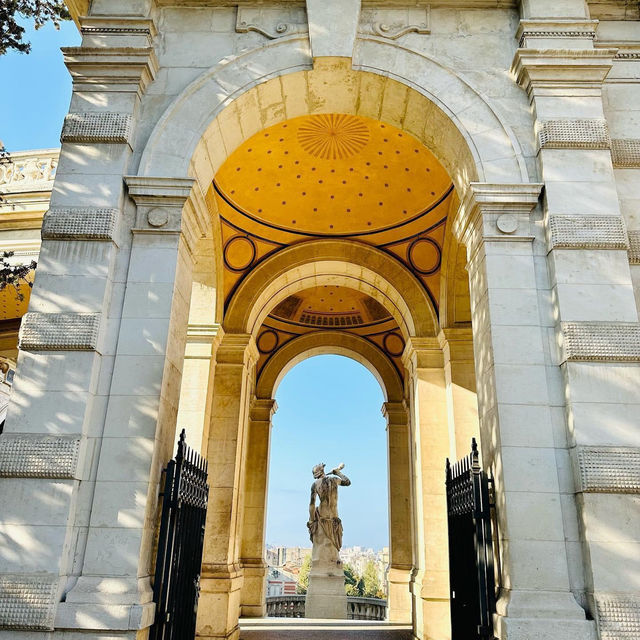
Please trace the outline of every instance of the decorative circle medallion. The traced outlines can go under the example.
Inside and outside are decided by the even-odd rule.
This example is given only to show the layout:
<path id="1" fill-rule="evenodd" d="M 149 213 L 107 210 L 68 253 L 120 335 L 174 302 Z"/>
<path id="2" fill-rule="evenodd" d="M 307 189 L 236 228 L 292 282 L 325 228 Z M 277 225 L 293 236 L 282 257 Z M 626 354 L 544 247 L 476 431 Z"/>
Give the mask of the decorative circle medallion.
<path id="1" fill-rule="evenodd" d="M 432 239 L 428 237 L 424 237 L 415 239 L 409 246 L 407 252 L 407 258 L 412 268 L 421 275 L 430 275 L 434 273 L 439 269 L 441 262 L 441 250 L 437 243 Z"/>
<path id="2" fill-rule="evenodd" d="M 243 271 L 251 266 L 255 260 L 257 251 L 254 243 L 249 237 L 237 235 L 228 240 L 223 249 L 223 258 L 226 265 L 230 270 L 238 272 Z"/>
<path id="3" fill-rule="evenodd" d="M 261 333 L 258 337 L 256 344 L 259 352 L 265 354 L 273 352 L 277 348 L 279 341 L 279 336 L 275 331 L 271 329 L 267 329 Z"/>
<path id="4" fill-rule="evenodd" d="M 168 215 L 167 211 L 157 207 L 148 211 L 147 216 L 147 220 L 149 225 L 156 228 L 164 226 L 168 223 Z"/>
<path id="5" fill-rule="evenodd" d="M 342 114 L 322 114 L 310 117 L 299 127 L 297 135 L 300 144 L 306 152 L 315 157 L 328 160 L 342 159 L 355 155 L 368 143 L 370 135 L 369 128 L 362 120 L 350 115 Z"/>
<path id="6" fill-rule="evenodd" d="M 514 233 L 517 229 L 518 225 L 518 221 L 515 215 L 509 214 L 502 214 L 497 218 L 496 223 L 497 228 L 503 233 L 508 234 Z"/>
<path id="7" fill-rule="evenodd" d="M 401 335 L 396 332 L 390 332 L 385 335 L 383 339 L 383 346 L 386 352 L 393 357 L 397 357 L 401 356 L 404 350 L 405 346 L 404 340 Z"/>

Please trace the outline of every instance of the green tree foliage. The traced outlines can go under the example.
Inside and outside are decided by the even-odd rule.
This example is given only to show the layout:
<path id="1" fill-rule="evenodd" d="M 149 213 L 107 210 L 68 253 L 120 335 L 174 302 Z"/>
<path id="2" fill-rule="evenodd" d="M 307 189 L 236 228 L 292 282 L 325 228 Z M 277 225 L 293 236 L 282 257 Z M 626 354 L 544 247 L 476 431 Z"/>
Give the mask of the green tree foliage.
<path id="1" fill-rule="evenodd" d="M 345 584 L 345 591 L 348 596 L 362 597 L 364 588 L 364 580 L 359 576 L 357 574 L 351 565 L 347 564 L 344 568 Z"/>
<path id="2" fill-rule="evenodd" d="M 8 286 L 14 286 L 16 289 L 16 293 L 18 300 L 22 301 L 24 296 L 20 289 L 21 284 L 26 283 L 30 288 L 33 284 L 25 279 L 30 271 L 34 270 L 37 266 L 34 260 L 29 264 L 13 265 L 7 260 L 14 255 L 13 252 L 2 252 L 0 255 L 0 292 Z"/>
<path id="3" fill-rule="evenodd" d="M 25 30 L 18 22 L 19 18 L 32 19 L 37 30 L 49 21 L 58 29 L 61 21 L 71 19 L 63 0 L 0 0 L 0 55 L 4 54 L 9 50 L 13 49 L 23 53 L 29 53 L 31 47 L 30 43 L 23 40 Z"/>
<path id="4" fill-rule="evenodd" d="M 379 580 L 375 561 L 371 559 L 366 564 L 362 579 L 363 583 L 363 597 L 379 598 L 384 597 Z"/>
<path id="5" fill-rule="evenodd" d="M 311 566 L 311 555 L 307 554 L 304 559 L 301 566 L 298 576 L 298 581 L 296 587 L 296 593 L 301 594 L 306 594 L 308 588 L 309 574 Z"/>

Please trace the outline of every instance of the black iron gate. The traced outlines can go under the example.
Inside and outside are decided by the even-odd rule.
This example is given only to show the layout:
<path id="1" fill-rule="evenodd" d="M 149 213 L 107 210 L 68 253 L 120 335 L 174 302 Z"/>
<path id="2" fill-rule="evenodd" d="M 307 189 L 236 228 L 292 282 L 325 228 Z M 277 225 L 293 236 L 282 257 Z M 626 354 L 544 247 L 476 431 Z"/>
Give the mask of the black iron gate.
<path id="1" fill-rule="evenodd" d="M 452 627 L 452 640 L 479 640 L 493 637 L 492 615 L 495 608 L 494 571 L 491 525 L 490 480 L 480 467 L 476 440 L 472 439 L 472 453 L 452 465 L 446 460 L 446 483 L 448 523 L 451 621 Z"/>
<path id="2" fill-rule="evenodd" d="M 165 473 L 161 523 L 159 535 L 154 587 L 154 600 L 156 604 L 156 618 L 150 634 L 150 640 L 193 640 L 195 636 L 197 607 L 208 493 L 206 461 L 186 444 L 186 437 L 184 428 L 180 435 L 176 457 L 168 463 Z"/>

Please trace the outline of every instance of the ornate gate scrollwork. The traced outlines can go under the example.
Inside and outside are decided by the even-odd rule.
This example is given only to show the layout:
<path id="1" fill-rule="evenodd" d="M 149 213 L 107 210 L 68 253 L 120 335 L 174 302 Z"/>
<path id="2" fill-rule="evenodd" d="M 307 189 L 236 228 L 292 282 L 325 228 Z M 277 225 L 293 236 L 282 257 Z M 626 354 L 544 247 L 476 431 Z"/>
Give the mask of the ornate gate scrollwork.
<path id="1" fill-rule="evenodd" d="M 200 575 L 204 538 L 204 533 L 209 487 L 207 483 L 207 462 L 186 444 L 186 436 L 184 428 L 179 438 L 177 456 L 168 463 L 165 474 L 162 511 L 154 585 L 154 600 L 156 604 L 156 618 L 150 634 L 150 640 L 191 640 L 195 639 L 197 606 L 199 594 Z"/>
<path id="2" fill-rule="evenodd" d="M 495 610 L 494 567 L 491 522 L 491 506 L 489 484 L 493 482 L 480 467 L 477 444 L 474 437 L 471 453 L 452 465 L 448 458 L 446 462 L 446 490 L 447 498 L 452 640 L 481 640 L 493 638 L 493 627 L 492 616 Z"/>

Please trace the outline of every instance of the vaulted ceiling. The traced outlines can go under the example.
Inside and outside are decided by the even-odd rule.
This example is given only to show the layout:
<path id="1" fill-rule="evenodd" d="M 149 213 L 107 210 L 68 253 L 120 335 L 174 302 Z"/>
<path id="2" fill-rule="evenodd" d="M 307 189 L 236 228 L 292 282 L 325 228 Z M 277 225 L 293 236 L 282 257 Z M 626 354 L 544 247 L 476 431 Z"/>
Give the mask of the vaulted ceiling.
<path id="1" fill-rule="evenodd" d="M 440 292 L 440 275 L 446 220 L 455 196 L 451 179 L 434 155 L 412 136 L 388 124 L 365 117 L 342 114 L 321 114 L 293 118 L 258 132 L 236 148 L 218 172 L 207 195 L 220 216 L 223 246 L 225 301 L 229 301 L 239 283 L 260 261 L 289 245 L 319 238 L 346 238 L 373 245 L 398 259 L 419 279 L 437 311 Z M 259 333 L 260 366 L 284 343 L 307 331 L 332 329 L 349 331 L 366 337 L 386 352 L 401 372 L 400 357 L 404 344 L 398 326 L 388 311 L 371 297 L 344 287 L 330 286 L 307 289 L 287 298 L 270 313 Z"/>

